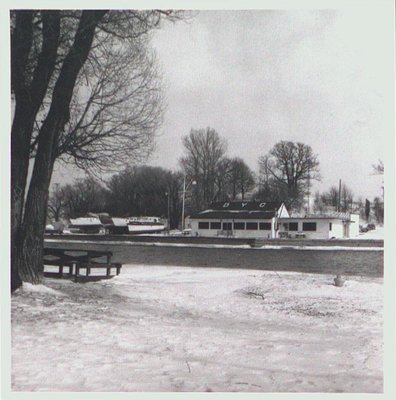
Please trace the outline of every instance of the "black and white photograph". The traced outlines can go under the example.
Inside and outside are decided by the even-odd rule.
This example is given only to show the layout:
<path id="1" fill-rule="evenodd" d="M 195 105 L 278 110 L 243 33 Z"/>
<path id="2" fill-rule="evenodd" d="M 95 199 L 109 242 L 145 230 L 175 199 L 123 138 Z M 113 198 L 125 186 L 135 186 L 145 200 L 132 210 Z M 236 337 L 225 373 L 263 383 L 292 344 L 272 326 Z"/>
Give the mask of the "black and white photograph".
<path id="1" fill-rule="evenodd" d="M 395 258 L 393 254 L 395 222 L 394 2 L 386 0 L 296 2 L 284 2 L 176 2 L 71 3 L 9 2 L 1 6 L 3 136 L 2 141 L 2 240 L 2 396 L 68 393 L 73 396 L 116 394 L 177 393 L 240 395 L 355 394 L 394 398 L 395 326 Z"/>

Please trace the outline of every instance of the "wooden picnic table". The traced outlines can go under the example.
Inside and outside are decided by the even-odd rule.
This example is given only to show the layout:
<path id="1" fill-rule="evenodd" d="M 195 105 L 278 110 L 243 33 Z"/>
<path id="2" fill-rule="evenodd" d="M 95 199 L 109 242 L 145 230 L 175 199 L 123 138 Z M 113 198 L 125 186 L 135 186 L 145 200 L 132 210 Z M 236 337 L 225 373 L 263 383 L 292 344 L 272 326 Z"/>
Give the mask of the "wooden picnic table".
<path id="1" fill-rule="evenodd" d="M 305 233 L 301 232 L 297 232 L 295 235 L 296 238 L 304 238 L 306 237 Z"/>
<path id="2" fill-rule="evenodd" d="M 289 232 L 287 231 L 282 231 L 280 232 L 279 233 L 279 238 L 291 238 L 291 236 Z"/>
<path id="3" fill-rule="evenodd" d="M 112 269 L 115 269 L 117 275 L 119 275 L 122 265 L 123 264 L 111 262 L 112 255 L 114 254 L 110 251 L 91 250 L 81 249 L 44 248 L 44 276 L 60 278 L 74 278 L 75 281 L 84 282 L 111 278 L 115 276 L 111 274 Z M 106 269 L 106 275 L 91 275 L 91 269 Z M 59 268 L 57 272 L 46 270 L 46 266 L 55 266 Z M 64 267 L 68 268 L 68 272 L 64 274 Z M 81 274 L 81 270 L 85 270 L 85 275 Z"/>

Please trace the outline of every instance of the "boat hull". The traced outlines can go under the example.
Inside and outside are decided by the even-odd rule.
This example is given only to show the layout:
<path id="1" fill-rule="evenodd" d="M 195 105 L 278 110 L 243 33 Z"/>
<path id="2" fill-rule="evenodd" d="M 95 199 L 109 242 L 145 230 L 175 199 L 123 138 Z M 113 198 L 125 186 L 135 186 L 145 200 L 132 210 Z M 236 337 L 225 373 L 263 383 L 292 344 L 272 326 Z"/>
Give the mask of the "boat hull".
<path id="1" fill-rule="evenodd" d="M 128 233 L 131 234 L 142 234 L 159 233 L 164 231 L 166 227 L 162 224 L 129 224 L 128 227 Z"/>

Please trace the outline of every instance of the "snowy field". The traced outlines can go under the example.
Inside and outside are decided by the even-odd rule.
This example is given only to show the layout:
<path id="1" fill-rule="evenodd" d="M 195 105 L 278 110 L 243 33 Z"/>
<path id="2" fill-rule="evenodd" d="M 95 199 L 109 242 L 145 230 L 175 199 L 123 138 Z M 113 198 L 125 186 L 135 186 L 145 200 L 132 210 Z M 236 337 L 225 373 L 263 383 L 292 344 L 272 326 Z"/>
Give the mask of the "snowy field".
<path id="1" fill-rule="evenodd" d="M 368 231 L 369 232 L 362 232 L 358 234 L 360 235 L 356 238 L 354 239 L 367 239 L 380 240 L 384 240 L 385 238 L 385 231 L 384 226 L 382 226 L 378 225 L 377 227 L 376 225 L 376 229 Z"/>
<path id="2" fill-rule="evenodd" d="M 382 392 L 382 300 L 383 278 L 350 277 L 343 287 L 333 286 L 333 276 L 304 273 L 205 268 L 148 266 L 124 266 L 119 277 L 98 283 L 76 284 L 66 280 L 45 279 L 45 286 L 33 286 L 26 284 L 12 296 L 12 391 L 188 391 L 211 392 Z"/>

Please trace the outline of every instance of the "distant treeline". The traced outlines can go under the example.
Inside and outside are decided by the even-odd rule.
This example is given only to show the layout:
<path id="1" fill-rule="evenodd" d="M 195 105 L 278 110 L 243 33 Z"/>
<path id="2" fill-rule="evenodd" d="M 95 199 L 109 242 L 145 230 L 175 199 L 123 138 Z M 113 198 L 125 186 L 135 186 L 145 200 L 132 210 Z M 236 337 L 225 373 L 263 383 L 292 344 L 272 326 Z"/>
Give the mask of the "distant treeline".
<path id="1" fill-rule="evenodd" d="M 319 161 L 310 146 L 300 143 L 282 141 L 278 143 L 265 155 L 258 160 L 258 174 L 254 173 L 242 158 L 229 158 L 226 153 L 227 143 L 214 129 L 206 128 L 192 131 L 182 139 L 185 150 L 184 156 L 180 160 L 180 170 L 173 171 L 158 167 L 144 165 L 127 167 L 104 182 L 96 179 L 91 176 L 63 186 L 57 185 L 50 195 L 48 215 L 51 220 L 83 216 L 90 212 L 98 213 L 105 212 L 117 217 L 147 215 L 169 218 L 171 229 L 179 226 L 181 220 L 183 191 L 185 191 L 185 208 L 186 214 L 207 208 L 214 201 L 246 200 L 265 201 L 283 201 L 291 211 L 322 212 L 330 210 L 357 212 L 366 219 L 373 217 L 379 222 L 383 222 L 383 204 L 380 198 L 375 198 L 372 206 L 361 199 L 355 199 L 352 192 L 345 183 L 340 187 L 333 186 L 327 191 L 310 194 L 312 180 L 319 180 Z M 308 194 L 311 201 L 308 205 Z"/>

